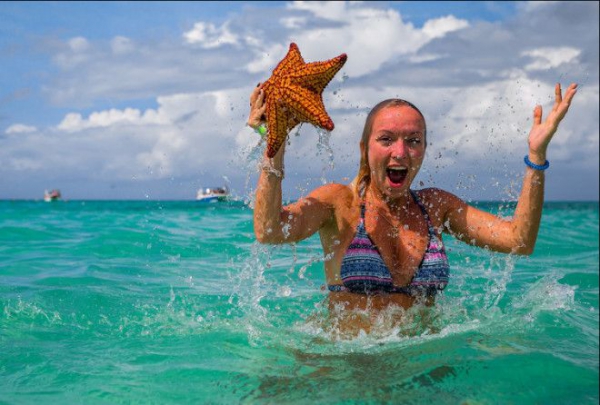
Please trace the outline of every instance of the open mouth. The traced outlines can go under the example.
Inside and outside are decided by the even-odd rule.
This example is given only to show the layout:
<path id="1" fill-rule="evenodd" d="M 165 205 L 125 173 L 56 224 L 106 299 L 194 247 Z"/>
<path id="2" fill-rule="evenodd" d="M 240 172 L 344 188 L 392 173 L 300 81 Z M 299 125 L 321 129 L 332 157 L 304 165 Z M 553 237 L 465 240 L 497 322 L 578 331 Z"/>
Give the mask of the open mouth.
<path id="1" fill-rule="evenodd" d="M 407 176 L 408 171 L 406 168 L 400 167 L 391 167 L 386 170 L 388 178 L 391 184 L 397 186 L 402 184 L 405 180 Z"/>

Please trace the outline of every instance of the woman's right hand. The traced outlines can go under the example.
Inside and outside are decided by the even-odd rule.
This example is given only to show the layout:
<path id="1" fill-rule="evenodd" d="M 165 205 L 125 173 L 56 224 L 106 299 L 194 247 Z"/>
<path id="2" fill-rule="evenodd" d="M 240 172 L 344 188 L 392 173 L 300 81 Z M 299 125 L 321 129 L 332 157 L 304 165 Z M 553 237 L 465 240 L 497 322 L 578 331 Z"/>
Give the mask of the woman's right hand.
<path id="1" fill-rule="evenodd" d="M 264 121 L 264 116 L 266 109 L 266 104 L 264 98 L 264 92 L 262 88 L 262 84 L 260 82 L 252 93 L 250 97 L 250 113 L 247 121 L 247 125 L 255 129 L 259 127 Z"/>
<path id="2" fill-rule="evenodd" d="M 556 84 L 555 89 L 555 104 L 545 120 L 542 120 L 542 107 L 539 105 L 535 107 L 534 112 L 533 126 L 529 135 L 529 159 L 533 162 L 542 166 L 546 160 L 546 153 L 549 143 L 556 132 L 560 123 L 567 113 L 572 100 L 577 90 L 577 84 L 573 83 L 568 88 L 563 98 L 560 84 Z"/>

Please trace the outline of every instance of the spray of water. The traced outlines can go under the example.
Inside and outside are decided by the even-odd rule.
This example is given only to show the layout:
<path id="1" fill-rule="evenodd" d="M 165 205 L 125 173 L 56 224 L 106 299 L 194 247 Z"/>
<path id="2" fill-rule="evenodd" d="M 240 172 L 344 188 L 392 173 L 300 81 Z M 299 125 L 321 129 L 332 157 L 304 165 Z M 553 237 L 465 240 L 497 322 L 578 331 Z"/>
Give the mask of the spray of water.
<path id="1" fill-rule="evenodd" d="M 326 174 L 327 170 L 332 170 L 335 168 L 334 153 L 332 147 L 330 146 L 331 132 L 318 128 L 317 130 L 319 138 L 317 146 L 317 154 L 321 159 L 324 165 L 321 172 L 321 180 L 322 184 L 327 184 Z"/>
<path id="2" fill-rule="evenodd" d="M 408 310 L 392 308 L 378 312 L 375 317 L 366 312 L 345 313 L 342 309 L 328 308 L 325 299 L 327 293 L 319 290 L 312 278 L 322 270 L 322 262 L 327 259 L 320 252 L 307 256 L 295 245 L 284 247 L 264 246 L 254 244 L 250 256 L 243 261 L 241 270 L 234 279 L 238 283 L 235 292 L 230 301 L 236 305 L 242 314 L 249 339 L 255 343 L 282 335 L 281 325 L 285 328 L 288 344 L 302 346 L 308 341 L 331 342 L 358 342 L 361 347 L 377 346 L 382 342 L 395 342 L 408 345 L 468 332 L 505 326 L 520 308 L 506 304 L 512 302 L 507 293 L 517 261 L 515 257 L 508 255 L 494 255 L 484 250 L 480 254 L 483 259 L 475 269 L 473 263 L 468 263 L 472 252 L 467 252 L 464 256 L 464 273 L 452 277 L 457 292 L 439 295 L 434 306 L 418 305 Z M 252 209 L 254 194 L 250 184 L 250 176 L 255 173 L 264 153 L 265 143 L 261 140 L 240 155 L 247 168 L 246 195 L 245 199 Z M 322 163 L 321 182 L 327 184 L 327 173 L 335 168 L 334 151 L 330 144 L 331 133 L 318 129 L 319 139 L 316 152 Z M 371 331 L 367 334 L 360 332 L 343 334 L 341 324 L 348 317 L 370 317 Z M 464 176 L 457 187 L 473 188 L 474 176 Z M 288 314 L 294 312 L 299 316 L 276 319 L 287 316 L 281 312 L 281 305 L 292 307 L 297 304 L 300 309 L 288 309 Z M 289 302 L 271 306 L 271 296 Z M 298 291 L 308 292 L 309 300 L 300 300 Z M 526 307 L 541 308 L 533 299 Z"/>

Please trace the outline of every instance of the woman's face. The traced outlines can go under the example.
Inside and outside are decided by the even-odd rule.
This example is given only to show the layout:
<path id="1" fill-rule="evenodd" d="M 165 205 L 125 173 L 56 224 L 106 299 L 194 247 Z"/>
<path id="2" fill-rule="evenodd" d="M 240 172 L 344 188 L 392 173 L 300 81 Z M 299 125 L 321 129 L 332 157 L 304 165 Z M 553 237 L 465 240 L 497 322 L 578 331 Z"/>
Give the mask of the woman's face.
<path id="1" fill-rule="evenodd" d="M 393 199 L 401 197 L 406 195 L 423 162 L 426 144 L 425 137 L 425 124 L 420 114 L 408 105 L 386 107 L 377 113 L 373 122 L 372 131 L 369 138 L 368 151 L 368 159 L 371 172 L 371 183 L 380 193 Z"/>

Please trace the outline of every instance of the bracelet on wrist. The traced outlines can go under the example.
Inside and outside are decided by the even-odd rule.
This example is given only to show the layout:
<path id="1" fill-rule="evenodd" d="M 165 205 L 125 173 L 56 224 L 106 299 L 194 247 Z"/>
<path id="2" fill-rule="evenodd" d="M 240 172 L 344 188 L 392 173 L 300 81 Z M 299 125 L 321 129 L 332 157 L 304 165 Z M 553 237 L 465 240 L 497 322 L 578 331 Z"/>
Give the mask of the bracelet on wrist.
<path id="1" fill-rule="evenodd" d="M 529 167 L 536 170 L 543 171 L 549 168 L 550 165 L 548 160 L 547 159 L 543 165 L 537 165 L 530 161 L 528 155 L 525 155 L 524 160 L 525 164 Z"/>

